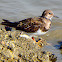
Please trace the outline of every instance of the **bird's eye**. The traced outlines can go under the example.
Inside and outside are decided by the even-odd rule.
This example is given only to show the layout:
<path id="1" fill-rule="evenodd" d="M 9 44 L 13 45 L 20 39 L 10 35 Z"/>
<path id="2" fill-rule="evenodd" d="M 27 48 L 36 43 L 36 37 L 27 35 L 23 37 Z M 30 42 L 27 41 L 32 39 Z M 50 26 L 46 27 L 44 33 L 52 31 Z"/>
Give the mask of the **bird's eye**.
<path id="1" fill-rule="evenodd" d="M 49 14 L 51 14 L 50 12 Z"/>

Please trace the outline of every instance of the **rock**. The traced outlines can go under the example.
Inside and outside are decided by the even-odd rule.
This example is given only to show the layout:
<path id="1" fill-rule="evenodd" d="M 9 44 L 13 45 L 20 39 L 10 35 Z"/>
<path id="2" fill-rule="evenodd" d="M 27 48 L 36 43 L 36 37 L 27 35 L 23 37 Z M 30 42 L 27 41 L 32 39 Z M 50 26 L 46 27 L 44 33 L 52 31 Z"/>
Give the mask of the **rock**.
<path id="1" fill-rule="evenodd" d="M 31 39 L 27 39 L 23 37 L 20 37 L 21 34 L 20 33 L 22 32 L 18 31 L 7 31 L 3 29 L 1 30 L 0 31 L 0 62 L 3 62 L 1 61 L 6 62 L 12 62 L 10 61 L 15 62 L 15 61 L 18 62 L 56 62 L 57 58 L 54 54 L 51 53 L 53 52 L 47 52 L 42 50 L 42 47 L 37 46 L 40 44 L 36 42 L 35 44 L 34 41 Z M 42 40 L 43 42 L 41 42 L 42 45 L 42 43 L 45 44 L 45 45 L 43 45 L 43 49 L 47 42 L 46 41 L 44 42 L 44 40 Z"/>

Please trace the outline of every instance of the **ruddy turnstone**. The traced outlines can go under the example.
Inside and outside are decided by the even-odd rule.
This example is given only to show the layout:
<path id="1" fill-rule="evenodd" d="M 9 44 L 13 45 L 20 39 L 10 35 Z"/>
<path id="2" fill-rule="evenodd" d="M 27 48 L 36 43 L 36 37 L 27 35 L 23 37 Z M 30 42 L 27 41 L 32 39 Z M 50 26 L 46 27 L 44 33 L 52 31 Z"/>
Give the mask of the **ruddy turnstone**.
<path id="1" fill-rule="evenodd" d="M 8 20 L 3 19 L 4 22 L 0 23 L 3 25 L 7 25 L 6 26 L 17 28 L 15 29 L 20 30 L 30 33 L 33 33 L 35 35 L 42 35 L 46 33 L 50 28 L 51 24 L 51 18 L 54 17 L 58 18 L 58 17 L 53 15 L 55 14 L 50 10 L 45 10 L 42 14 L 42 16 L 37 17 L 29 18 L 16 22 L 11 22 Z"/>

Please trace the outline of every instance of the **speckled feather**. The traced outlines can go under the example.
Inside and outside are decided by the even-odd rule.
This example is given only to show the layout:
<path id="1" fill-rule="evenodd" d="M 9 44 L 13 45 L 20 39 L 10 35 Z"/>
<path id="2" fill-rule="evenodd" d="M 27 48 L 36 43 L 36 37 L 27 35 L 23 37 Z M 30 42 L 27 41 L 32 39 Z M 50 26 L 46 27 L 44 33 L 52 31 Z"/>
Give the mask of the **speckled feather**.
<path id="1" fill-rule="evenodd" d="M 41 17 L 33 17 L 35 18 L 30 18 L 22 20 L 17 23 L 13 22 L 15 23 L 11 23 L 9 22 L 6 24 L 6 22 L 5 22 L 1 23 L 4 24 L 5 23 L 7 26 L 14 27 L 18 30 L 22 30 L 26 32 L 36 32 L 39 28 L 43 31 L 48 31 L 50 29 L 46 29 L 45 26 L 46 25 L 45 21 L 48 22 L 49 21 L 50 22 L 49 18 L 47 21 L 45 18 Z"/>
<path id="2" fill-rule="evenodd" d="M 34 32 L 41 31 L 42 32 L 46 32 L 50 29 L 51 23 L 51 18 L 54 16 L 55 17 L 52 11 L 50 10 L 45 10 L 42 14 L 42 16 L 30 18 L 25 19 L 18 22 L 11 22 L 7 20 L 3 19 L 4 22 L 0 23 L 3 25 L 7 25 L 6 26 L 17 28 L 15 29 L 20 30 L 31 33 L 32 32 L 33 33 Z M 40 32 L 38 32 L 38 33 L 39 33 Z"/>
<path id="3" fill-rule="evenodd" d="M 36 32 L 39 28 L 43 31 L 47 31 L 48 29 L 45 28 L 45 24 L 46 25 L 44 21 L 43 20 L 45 19 L 46 21 L 50 21 L 51 20 L 46 20 L 46 19 L 41 17 L 33 17 L 35 18 L 30 18 L 20 21 L 18 25 L 17 24 L 17 29 L 20 29 L 26 32 Z"/>

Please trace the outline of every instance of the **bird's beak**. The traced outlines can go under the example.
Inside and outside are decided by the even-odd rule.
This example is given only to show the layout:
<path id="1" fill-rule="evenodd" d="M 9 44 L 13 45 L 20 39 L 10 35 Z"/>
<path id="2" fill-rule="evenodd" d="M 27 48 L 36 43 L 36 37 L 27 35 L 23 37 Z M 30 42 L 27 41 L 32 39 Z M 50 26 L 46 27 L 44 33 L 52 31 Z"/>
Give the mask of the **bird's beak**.
<path id="1" fill-rule="evenodd" d="M 58 18 L 60 17 L 54 15 L 53 17 Z"/>

